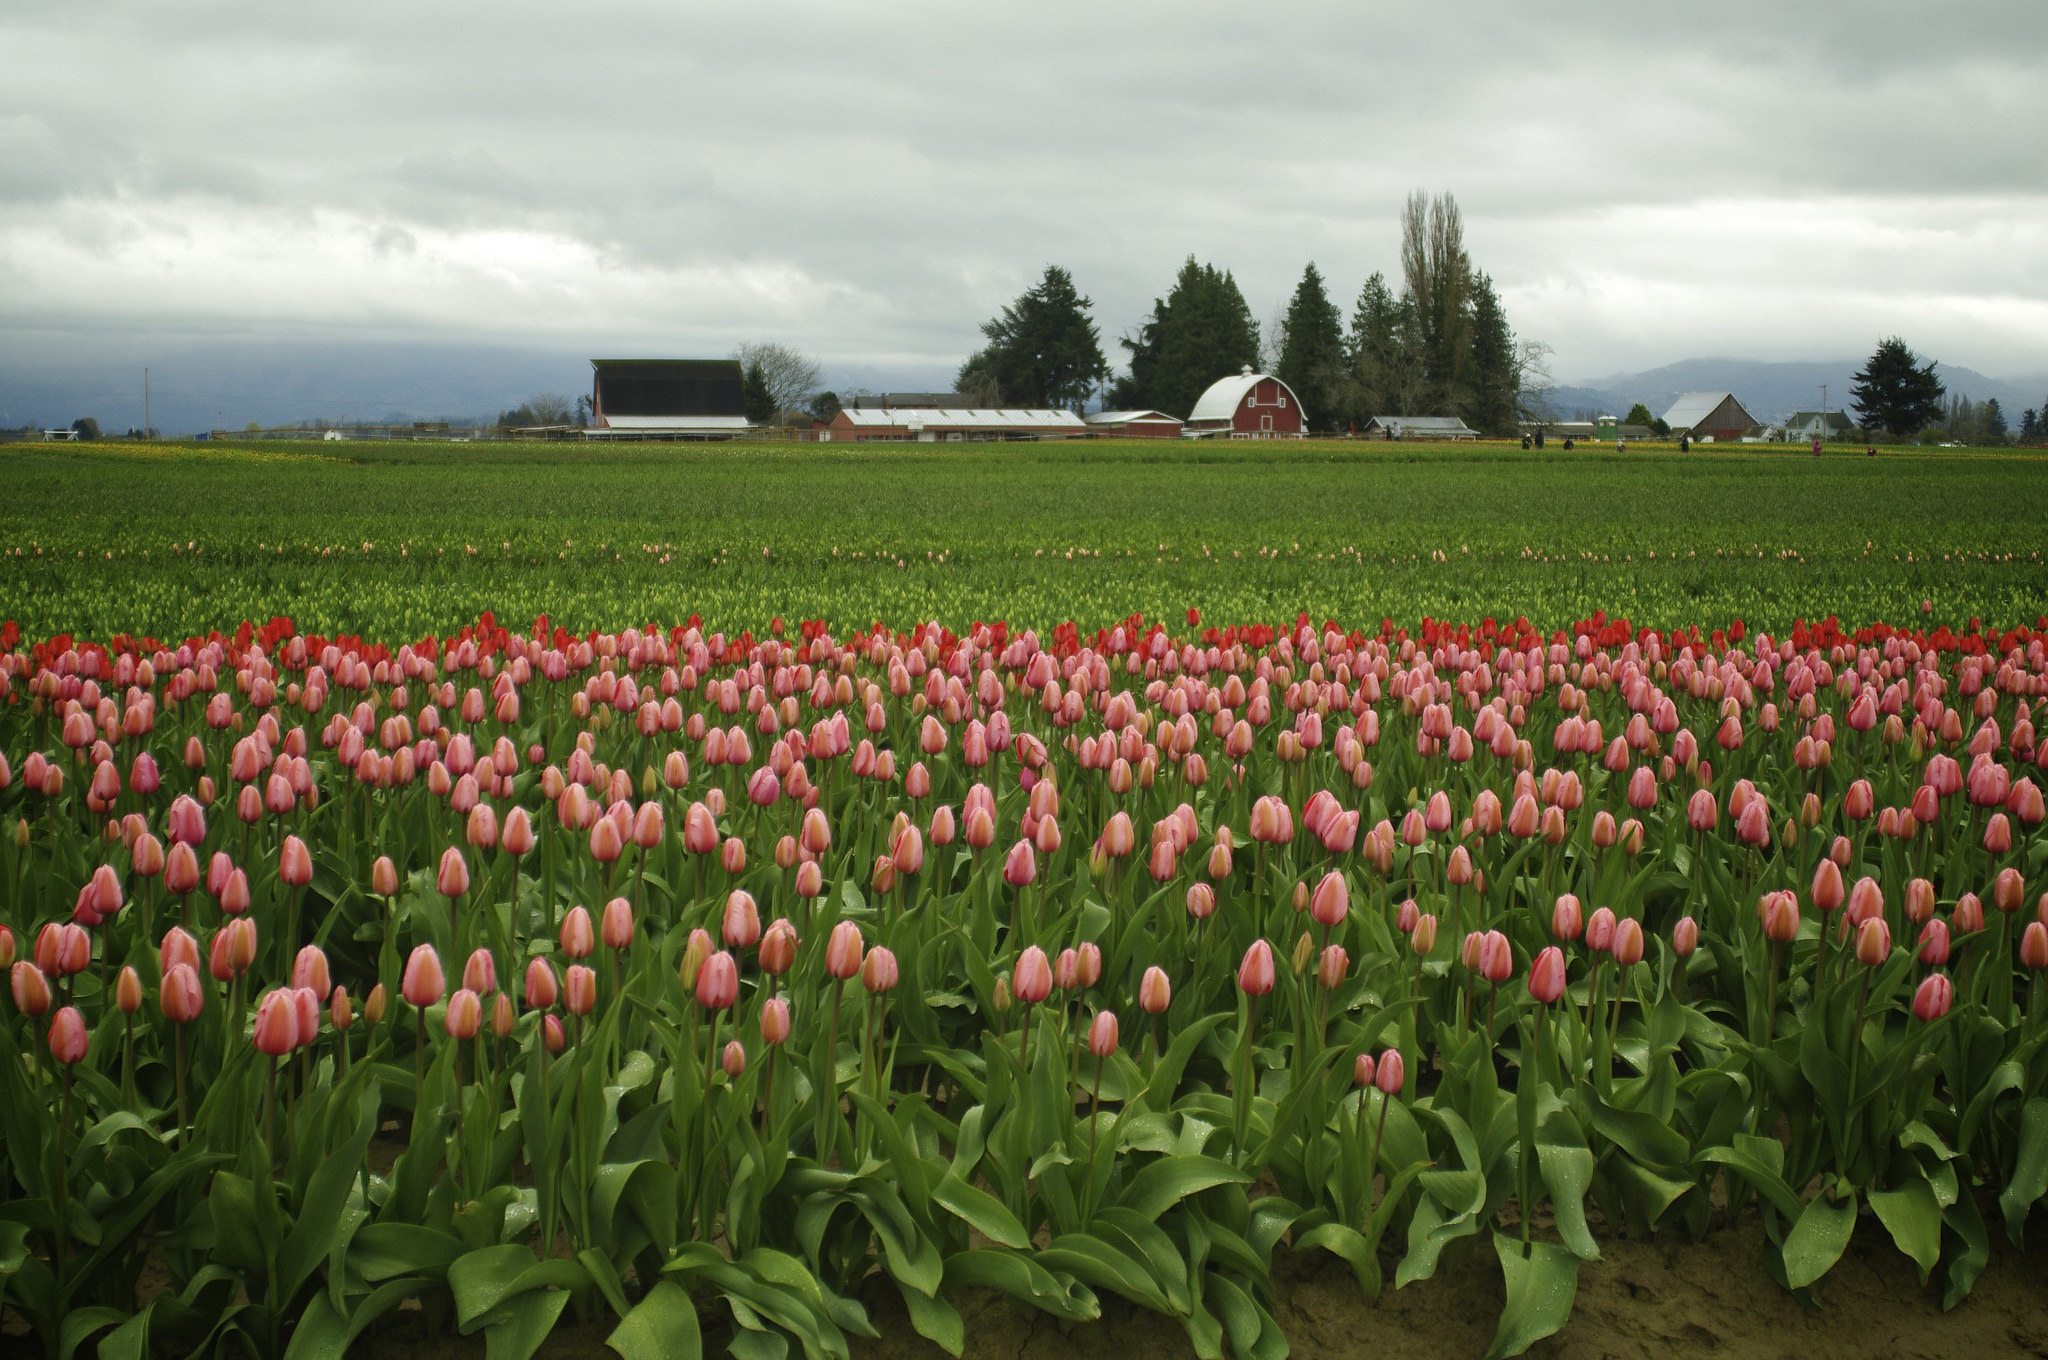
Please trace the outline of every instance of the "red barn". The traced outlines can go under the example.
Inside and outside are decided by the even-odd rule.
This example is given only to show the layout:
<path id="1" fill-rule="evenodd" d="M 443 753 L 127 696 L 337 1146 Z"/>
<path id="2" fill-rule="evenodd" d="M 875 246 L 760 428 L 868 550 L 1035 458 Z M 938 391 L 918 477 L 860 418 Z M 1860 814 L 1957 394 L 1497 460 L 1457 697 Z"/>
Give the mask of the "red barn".
<path id="1" fill-rule="evenodd" d="M 1304 436 L 1303 412 L 1298 398 L 1283 381 L 1270 375 L 1254 373 L 1248 365 L 1240 373 L 1217 380 L 1200 396 L 1183 429 L 1188 438 L 1226 437 L 1235 439 L 1300 438 Z"/>

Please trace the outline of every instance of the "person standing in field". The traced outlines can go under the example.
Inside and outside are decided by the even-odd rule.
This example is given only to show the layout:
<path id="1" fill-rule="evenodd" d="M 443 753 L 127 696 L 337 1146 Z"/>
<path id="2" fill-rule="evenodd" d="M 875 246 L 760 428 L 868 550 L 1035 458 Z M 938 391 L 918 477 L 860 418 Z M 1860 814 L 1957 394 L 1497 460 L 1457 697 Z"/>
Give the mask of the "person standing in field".
<path id="1" fill-rule="evenodd" d="M 1822 454 L 1823 441 L 1820 436 L 1816 435 L 1812 442 L 1811 451 L 1813 456 L 1818 457 Z"/>

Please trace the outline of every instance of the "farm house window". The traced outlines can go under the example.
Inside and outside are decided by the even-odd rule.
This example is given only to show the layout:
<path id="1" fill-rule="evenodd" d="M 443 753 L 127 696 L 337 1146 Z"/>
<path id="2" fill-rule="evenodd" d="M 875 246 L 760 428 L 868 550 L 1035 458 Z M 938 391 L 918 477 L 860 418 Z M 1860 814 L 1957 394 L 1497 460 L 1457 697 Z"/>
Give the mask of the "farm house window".
<path id="1" fill-rule="evenodd" d="M 1245 405 L 1247 409 L 1254 409 L 1256 405 L 1256 393 L 1248 395 L 1245 401 Z"/>
<path id="2" fill-rule="evenodd" d="M 1285 408 L 1287 404 L 1286 396 L 1283 394 L 1278 397 L 1277 403 L 1280 408 Z"/>

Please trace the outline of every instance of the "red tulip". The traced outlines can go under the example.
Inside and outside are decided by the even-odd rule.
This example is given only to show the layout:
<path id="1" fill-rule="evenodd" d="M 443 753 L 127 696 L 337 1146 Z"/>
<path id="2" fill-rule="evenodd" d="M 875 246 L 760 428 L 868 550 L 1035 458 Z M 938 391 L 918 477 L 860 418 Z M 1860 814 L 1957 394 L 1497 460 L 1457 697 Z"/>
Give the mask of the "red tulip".
<path id="1" fill-rule="evenodd" d="M 1271 947 L 1265 939 L 1255 939 L 1243 956 L 1238 974 L 1238 986 L 1248 996 L 1261 997 L 1271 992 L 1275 982 L 1275 962 Z"/>

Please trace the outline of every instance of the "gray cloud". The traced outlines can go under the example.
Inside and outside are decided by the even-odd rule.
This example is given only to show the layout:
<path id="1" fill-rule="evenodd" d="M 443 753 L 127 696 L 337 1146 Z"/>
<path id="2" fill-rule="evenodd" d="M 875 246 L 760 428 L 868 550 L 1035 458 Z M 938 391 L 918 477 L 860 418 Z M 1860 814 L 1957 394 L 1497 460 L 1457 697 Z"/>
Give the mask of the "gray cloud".
<path id="1" fill-rule="evenodd" d="M 1416 186 L 1458 194 L 1475 258 L 1498 280 L 1519 330 L 1554 344 L 1565 375 L 1643 366 L 1700 351 L 1794 358 L 1860 352 L 1882 331 L 1991 372 L 2048 368 L 2048 163 L 2036 146 L 2048 118 L 2048 9 L 2036 1 L 1721 3 L 1707 9 L 1634 3 L 1223 4 L 531 4 L 171 5 L 16 3 L 0 19 L 8 76 L 0 95 L 0 325 L 308 331 L 721 353 L 741 337 L 784 337 L 849 368 L 945 367 L 976 343 L 975 325 L 1055 259 L 1092 295 L 1107 339 L 1133 327 L 1188 252 L 1233 269 L 1265 317 L 1313 257 L 1347 302 L 1368 271 L 1394 268 L 1398 203 Z"/>

